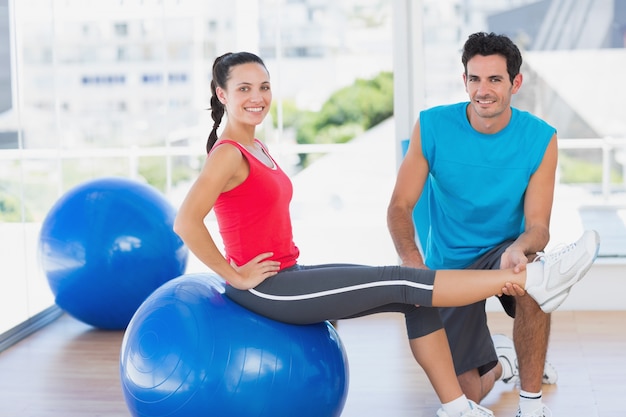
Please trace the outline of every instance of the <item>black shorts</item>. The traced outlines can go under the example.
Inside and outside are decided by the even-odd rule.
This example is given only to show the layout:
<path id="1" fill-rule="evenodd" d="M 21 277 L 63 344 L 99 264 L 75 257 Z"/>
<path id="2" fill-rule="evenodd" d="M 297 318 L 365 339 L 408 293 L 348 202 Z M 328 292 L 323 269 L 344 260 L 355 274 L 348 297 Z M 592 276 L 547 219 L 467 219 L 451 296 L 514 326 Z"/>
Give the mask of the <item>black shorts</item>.
<path id="1" fill-rule="evenodd" d="M 477 303 L 462 307 L 446 308 L 440 308 L 440 314 L 444 324 L 452 353 L 456 374 L 459 375 L 476 368 L 481 376 L 497 365 L 497 356 L 493 344 L 490 331 L 487 324 L 487 318 L 485 310 L 485 300 Z M 466 269 L 499 269 L 501 255 L 514 241 L 506 241 L 485 254 Z M 503 295 L 502 297 L 498 297 L 504 309 L 510 317 L 515 317 L 515 297 Z"/>

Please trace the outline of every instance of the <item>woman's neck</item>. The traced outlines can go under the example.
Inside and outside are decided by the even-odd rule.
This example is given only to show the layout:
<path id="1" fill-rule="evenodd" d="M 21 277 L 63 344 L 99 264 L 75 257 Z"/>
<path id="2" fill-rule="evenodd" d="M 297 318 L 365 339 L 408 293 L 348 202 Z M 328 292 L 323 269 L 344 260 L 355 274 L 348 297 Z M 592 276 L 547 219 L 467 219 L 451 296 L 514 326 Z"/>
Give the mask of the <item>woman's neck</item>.
<path id="1" fill-rule="evenodd" d="M 236 141 L 244 145 L 252 146 L 254 144 L 255 136 L 255 128 L 252 126 L 236 126 L 229 124 L 227 124 L 222 133 L 220 138 L 224 138 Z"/>

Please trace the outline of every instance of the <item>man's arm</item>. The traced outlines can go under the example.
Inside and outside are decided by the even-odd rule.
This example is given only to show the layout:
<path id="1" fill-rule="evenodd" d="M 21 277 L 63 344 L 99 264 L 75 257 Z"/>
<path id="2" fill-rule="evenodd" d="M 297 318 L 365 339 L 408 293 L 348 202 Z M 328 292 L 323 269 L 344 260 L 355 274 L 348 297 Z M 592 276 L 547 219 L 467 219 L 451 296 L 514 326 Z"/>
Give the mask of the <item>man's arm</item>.
<path id="1" fill-rule="evenodd" d="M 536 172 L 531 176 L 525 196 L 524 204 L 525 230 L 503 254 L 501 260 L 501 268 L 516 267 L 516 270 L 522 270 L 527 262 L 529 256 L 543 250 L 548 243 L 550 238 L 549 227 L 554 195 L 556 172 L 558 157 L 558 149 L 556 133 L 548 145 L 542 161 Z"/>
<path id="2" fill-rule="evenodd" d="M 414 127 L 407 153 L 400 166 L 387 212 L 387 224 L 397 252 L 403 265 L 418 268 L 425 268 L 424 261 L 420 253 L 415 240 L 415 228 L 412 215 L 415 206 L 422 192 L 429 170 L 428 164 L 422 153 L 419 120 Z"/>

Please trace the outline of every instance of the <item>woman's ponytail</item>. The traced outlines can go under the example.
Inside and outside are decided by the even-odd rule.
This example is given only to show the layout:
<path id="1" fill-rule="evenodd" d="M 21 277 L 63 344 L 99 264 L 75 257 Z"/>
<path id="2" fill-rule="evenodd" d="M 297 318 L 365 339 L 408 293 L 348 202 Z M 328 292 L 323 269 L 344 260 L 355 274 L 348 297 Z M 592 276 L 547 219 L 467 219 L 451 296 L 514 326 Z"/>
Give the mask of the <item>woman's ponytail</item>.
<path id="1" fill-rule="evenodd" d="M 211 131 L 207 140 L 206 149 L 207 153 L 209 152 L 217 140 L 218 139 L 217 130 L 221 123 L 225 110 L 224 106 L 217 97 L 216 90 L 215 81 L 211 81 L 211 86 L 212 94 L 210 102 L 211 106 L 211 117 L 214 123 Z"/>

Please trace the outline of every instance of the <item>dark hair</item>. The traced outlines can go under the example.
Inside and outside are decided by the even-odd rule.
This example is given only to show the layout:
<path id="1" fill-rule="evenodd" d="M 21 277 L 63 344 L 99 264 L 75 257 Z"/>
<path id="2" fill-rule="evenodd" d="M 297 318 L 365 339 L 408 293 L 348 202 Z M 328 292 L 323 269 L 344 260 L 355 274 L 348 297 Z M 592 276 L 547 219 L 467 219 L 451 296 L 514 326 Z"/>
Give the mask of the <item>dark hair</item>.
<path id="1" fill-rule="evenodd" d="M 220 124 L 225 111 L 225 107 L 219 100 L 216 93 L 216 88 L 219 87 L 225 89 L 230 76 L 231 68 L 238 65 L 249 63 L 257 63 L 265 67 L 263 60 L 255 54 L 247 52 L 230 53 L 230 52 L 216 58 L 213 65 L 212 74 L 211 89 L 212 95 L 210 101 L 211 118 L 215 121 L 207 141 L 206 148 L 208 153 L 218 139 L 217 130 Z"/>
<path id="2" fill-rule="evenodd" d="M 519 74 L 522 61 L 521 53 L 517 46 L 505 35 L 500 35 L 493 33 L 478 32 L 469 36 L 463 47 L 462 62 L 467 76 L 467 62 L 476 55 L 487 56 L 497 54 L 501 55 L 506 59 L 507 69 L 511 83 L 513 83 L 514 78 Z"/>

